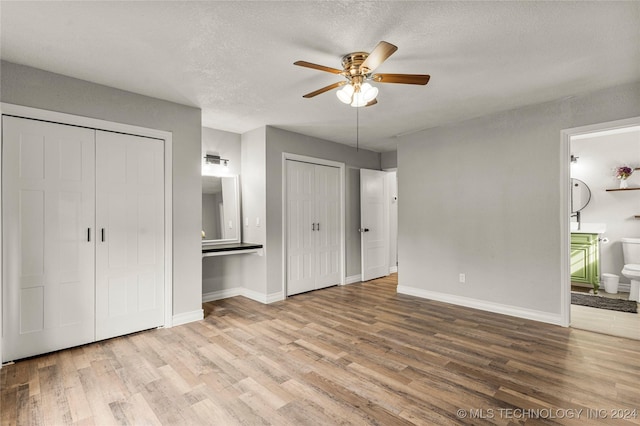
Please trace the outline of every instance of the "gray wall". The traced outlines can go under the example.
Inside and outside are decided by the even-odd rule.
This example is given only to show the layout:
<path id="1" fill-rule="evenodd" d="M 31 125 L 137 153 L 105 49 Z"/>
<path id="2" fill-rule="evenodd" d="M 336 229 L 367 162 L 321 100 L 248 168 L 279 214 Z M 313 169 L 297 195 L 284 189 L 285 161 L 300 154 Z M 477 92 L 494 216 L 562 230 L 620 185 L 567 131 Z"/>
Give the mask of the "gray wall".
<path id="1" fill-rule="evenodd" d="M 200 155 L 201 151 L 201 113 L 200 109 L 144 96 L 32 68 L 3 61 L 0 66 L 0 98 L 2 102 L 88 117 L 173 132 L 173 274 L 173 315 L 197 311 L 201 309 L 201 183 Z"/>
<path id="2" fill-rule="evenodd" d="M 640 116 L 640 82 L 557 101 L 509 111 L 409 135 L 398 141 L 399 227 L 399 285 L 421 290 L 554 314 L 560 314 L 561 246 L 561 201 L 560 193 L 561 129 Z M 458 273 L 466 273 L 466 284 L 458 283 Z"/>
<path id="3" fill-rule="evenodd" d="M 346 185 L 349 192 L 346 202 L 346 215 L 348 220 L 346 232 L 347 245 L 346 250 L 346 263 L 347 275 L 355 275 L 360 273 L 360 255 L 354 256 L 355 252 L 354 243 L 359 245 L 360 239 L 357 229 L 359 224 L 352 223 L 356 210 L 359 217 L 359 188 L 357 198 L 353 192 L 355 185 L 354 179 L 357 175 L 359 184 L 359 175 L 352 168 L 380 169 L 380 154 L 375 152 L 361 149 L 357 151 L 352 147 L 287 131 L 273 127 L 267 125 L 266 132 L 266 141 L 267 235 L 267 245 L 269 253 L 267 257 L 267 294 L 275 293 L 281 291 L 284 277 L 282 271 L 282 202 L 283 198 L 282 189 L 282 153 L 288 153 L 302 155 L 345 163 L 348 167 Z"/>
<path id="4" fill-rule="evenodd" d="M 381 169 L 384 170 L 393 169 L 397 168 L 397 151 L 388 151 L 390 152 L 385 152 L 381 153 Z"/>

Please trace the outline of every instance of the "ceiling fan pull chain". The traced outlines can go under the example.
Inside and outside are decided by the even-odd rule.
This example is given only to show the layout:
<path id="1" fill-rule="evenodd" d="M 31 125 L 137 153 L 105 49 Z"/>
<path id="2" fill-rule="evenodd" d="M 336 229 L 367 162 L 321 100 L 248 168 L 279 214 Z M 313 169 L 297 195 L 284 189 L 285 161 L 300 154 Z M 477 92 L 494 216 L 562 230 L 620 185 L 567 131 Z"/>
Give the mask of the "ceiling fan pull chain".
<path id="1" fill-rule="evenodd" d="M 356 150 L 358 153 L 359 147 L 359 108 L 356 108 Z"/>

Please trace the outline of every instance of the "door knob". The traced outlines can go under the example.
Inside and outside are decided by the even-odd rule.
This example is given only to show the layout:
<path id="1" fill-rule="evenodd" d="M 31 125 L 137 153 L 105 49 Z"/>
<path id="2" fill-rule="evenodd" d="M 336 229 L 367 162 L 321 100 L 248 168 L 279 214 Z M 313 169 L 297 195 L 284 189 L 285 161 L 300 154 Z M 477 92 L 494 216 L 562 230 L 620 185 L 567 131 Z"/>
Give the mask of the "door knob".
<path id="1" fill-rule="evenodd" d="M 358 231 L 362 233 L 365 232 L 369 232 L 369 229 L 367 228 L 359 228 Z"/>

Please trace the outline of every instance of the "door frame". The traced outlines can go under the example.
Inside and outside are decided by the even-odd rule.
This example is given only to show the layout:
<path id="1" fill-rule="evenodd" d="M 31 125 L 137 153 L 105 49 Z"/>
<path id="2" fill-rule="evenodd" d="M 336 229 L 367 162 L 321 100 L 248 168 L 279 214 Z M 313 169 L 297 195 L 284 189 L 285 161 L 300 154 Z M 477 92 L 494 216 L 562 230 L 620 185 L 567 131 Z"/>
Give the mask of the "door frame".
<path id="1" fill-rule="evenodd" d="M 282 263 L 282 299 L 287 299 L 287 284 L 288 280 L 287 269 L 287 240 L 288 236 L 287 231 L 287 225 L 288 221 L 287 212 L 287 172 L 286 161 L 290 160 L 304 162 L 312 164 L 335 167 L 339 169 L 340 180 L 339 184 L 340 190 L 340 280 L 339 285 L 345 285 L 346 263 L 346 255 L 345 221 L 346 215 L 345 168 L 345 163 L 296 154 L 284 152 L 282 154 Z"/>
<path id="2" fill-rule="evenodd" d="M 164 234 L 164 270 L 165 276 L 164 291 L 165 295 L 164 306 L 164 327 L 168 328 L 173 326 L 173 244 L 172 237 L 173 233 L 172 202 L 172 136 L 171 132 L 75 115 L 12 104 L 6 103 L 0 103 L 0 116 L 5 115 L 29 119 L 40 120 L 69 125 L 151 138 L 164 140 L 164 215 L 165 219 Z M 2 290 L 3 286 L 2 279 L 3 273 L 1 264 L 2 252 L 0 244 L 0 332 L 2 328 Z M 1 148 L 0 151 L 0 200 L 2 195 L 1 190 Z M 2 120 L 0 120 L 0 142 L 2 133 Z M 2 339 L 0 339 L 0 354 L 1 352 Z M 0 224 L 2 219 L 0 208 Z M 2 238 L 0 225 L 0 241 Z"/>
<path id="3" fill-rule="evenodd" d="M 570 216 L 571 212 L 570 201 L 570 160 L 571 138 L 575 136 L 599 132 L 611 131 L 628 127 L 640 126 L 640 116 L 630 118 L 600 123 L 565 129 L 561 130 L 560 161 L 560 220 L 561 242 L 560 247 L 561 251 L 560 255 L 561 261 L 561 275 L 560 279 L 561 287 L 561 311 L 560 315 L 561 325 L 565 327 L 570 326 L 571 320 L 570 316 L 571 312 L 570 246 Z"/>

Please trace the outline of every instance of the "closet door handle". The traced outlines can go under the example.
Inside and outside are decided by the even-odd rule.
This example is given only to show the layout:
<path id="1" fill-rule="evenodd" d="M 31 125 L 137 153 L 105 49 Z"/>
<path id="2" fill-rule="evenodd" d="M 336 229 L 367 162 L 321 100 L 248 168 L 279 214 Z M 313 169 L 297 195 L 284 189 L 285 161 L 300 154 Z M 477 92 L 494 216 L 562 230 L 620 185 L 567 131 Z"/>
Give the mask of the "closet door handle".
<path id="1" fill-rule="evenodd" d="M 101 228 L 101 241 L 104 242 L 105 242 L 105 228 Z"/>
<path id="2" fill-rule="evenodd" d="M 90 242 L 91 240 L 91 228 L 88 228 L 87 231 L 87 242 Z"/>
<path id="3" fill-rule="evenodd" d="M 316 224 L 314 222 L 312 225 L 312 231 L 313 231 L 317 230 L 315 228 Z"/>
<path id="4" fill-rule="evenodd" d="M 320 231 L 320 223 L 317 223 L 317 229 L 315 230 Z"/>

